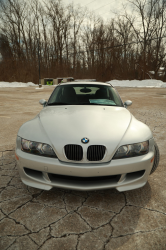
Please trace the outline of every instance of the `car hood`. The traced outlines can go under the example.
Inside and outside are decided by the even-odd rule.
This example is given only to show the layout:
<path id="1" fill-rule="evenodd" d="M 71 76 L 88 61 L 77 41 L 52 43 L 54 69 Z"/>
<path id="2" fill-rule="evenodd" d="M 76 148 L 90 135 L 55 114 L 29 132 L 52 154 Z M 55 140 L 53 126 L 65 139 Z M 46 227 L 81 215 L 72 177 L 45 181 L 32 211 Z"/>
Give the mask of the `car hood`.
<path id="1" fill-rule="evenodd" d="M 84 151 L 86 151 L 89 145 L 102 145 L 106 146 L 107 152 L 106 156 L 102 162 L 106 162 L 110 160 L 116 151 L 118 146 L 124 135 L 126 131 L 129 126 L 131 120 L 131 116 L 130 112 L 126 109 L 122 107 L 94 106 L 72 106 L 52 106 L 46 107 L 40 112 L 39 117 L 41 124 L 45 131 L 52 146 L 57 154 L 59 159 L 63 161 L 67 161 L 64 155 L 64 146 L 67 144 L 78 144 L 82 146 Z M 85 144 L 81 143 L 81 139 L 85 137 L 89 138 L 89 143 Z"/>

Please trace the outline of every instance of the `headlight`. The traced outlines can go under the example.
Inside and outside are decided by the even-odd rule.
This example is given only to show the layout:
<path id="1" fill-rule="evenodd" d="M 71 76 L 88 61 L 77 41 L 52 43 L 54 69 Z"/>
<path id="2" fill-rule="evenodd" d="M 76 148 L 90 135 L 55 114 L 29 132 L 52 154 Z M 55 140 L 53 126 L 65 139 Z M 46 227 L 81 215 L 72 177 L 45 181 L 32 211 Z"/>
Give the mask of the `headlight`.
<path id="1" fill-rule="evenodd" d="M 148 153 L 149 149 L 149 141 L 145 141 L 145 142 L 138 143 L 127 145 L 126 145 L 120 147 L 119 148 L 116 152 L 113 158 L 114 159 L 119 159 L 132 157 L 139 156 L 143 155 Z"/>
<path id="2" fill-rule="evenodd" d="M 51 146 L 50 146 L 47 144 L 35 142 L 23 139 L 21 139 L 21 150 L 25 152 L 33 154 L 42 156 L 49 157 L 57 158 L 57 157 Z"/>

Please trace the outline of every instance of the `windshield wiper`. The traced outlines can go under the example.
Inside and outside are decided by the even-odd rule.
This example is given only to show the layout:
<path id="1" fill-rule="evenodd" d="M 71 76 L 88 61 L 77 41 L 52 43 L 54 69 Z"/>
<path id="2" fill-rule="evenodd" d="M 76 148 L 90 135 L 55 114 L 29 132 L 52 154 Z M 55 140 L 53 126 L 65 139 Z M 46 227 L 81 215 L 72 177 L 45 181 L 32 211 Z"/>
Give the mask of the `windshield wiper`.
<path id="1" fill-rule="evenodd" d="M 101 103 L 103 104 L 95 103 L 91 103 L 88 105 L 94 105 L 107 106 L 117 106 L 115 105 L 105 104 Z"/>
<path id="2" fill-rule="evenodd" d="M 52 102 L 54 103 L 50 103 L 46 104 L 50 106 L 51 105 L 70 105 L 72 104 L 61 102 Z"/>
<path id="3" fill-rule="evenodd" d="M 99 105 L 101 104 L 96 103 L 82 102 L 78 103 L 75 104 L 77 105 Z"/>
<path id="4" fill-rule="evenodd" d="M 83 102 L 85 103 L 80 103 L 75 105 L 94 105 L 107 106 L 115 106 L 117 105 L 104 104 L 103 102 L 102 104 L 96 103 L 91 103 Z"/>

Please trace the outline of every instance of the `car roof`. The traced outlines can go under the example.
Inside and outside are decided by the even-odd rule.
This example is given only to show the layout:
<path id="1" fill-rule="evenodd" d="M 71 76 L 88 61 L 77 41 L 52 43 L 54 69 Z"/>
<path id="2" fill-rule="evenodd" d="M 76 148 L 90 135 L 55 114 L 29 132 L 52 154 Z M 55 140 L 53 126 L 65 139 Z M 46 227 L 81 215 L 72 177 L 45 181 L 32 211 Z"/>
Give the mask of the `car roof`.
<path id="1" fill-rule="evenodd" d="M 78 82 L 74 81 L 70 81 L 72 82 L 61 83 L 58 85 L 62 85 L 77 84 L 84 84 L 97 85 L 101 85 L 112 86 L 113 87 L 110 83 L 102 82 L 96 82 L 86 81 L 88 82 L 84 81 L 78 81 L 80 82 L 76 81 Z"/>

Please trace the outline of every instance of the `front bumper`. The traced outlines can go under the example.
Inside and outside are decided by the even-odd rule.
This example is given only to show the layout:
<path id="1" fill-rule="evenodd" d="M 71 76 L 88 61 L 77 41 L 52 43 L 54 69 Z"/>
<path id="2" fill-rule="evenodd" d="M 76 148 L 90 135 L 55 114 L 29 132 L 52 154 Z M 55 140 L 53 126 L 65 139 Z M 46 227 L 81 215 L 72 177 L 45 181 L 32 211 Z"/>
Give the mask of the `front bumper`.
<path id="1" fill-rule="evenodd" d="M 18 147 L 16 147 L 16 153 L 19 158 L 17 164 L 20 176 L 24 184 L 37 188 L 42 189 L 49 190 L 54 187 L 86 191 L 89 190 L 95 190 L 102 189 L 115 188 L 119 191 L 125 191 L 134 189 L 139 188 L 145 185 L 153 165 L 154 149 L 154 142 L 152 138 L 149 142 L 150 146 L 150 149 L 148 154 L 142 156 L 124 159 L 117 160 L 113 160 L 107 163 L 93 164 L 78 164 L 62 162 L 57 159 L 50 158 L 38 156 L 30 154 L 24 152 Z"/>

